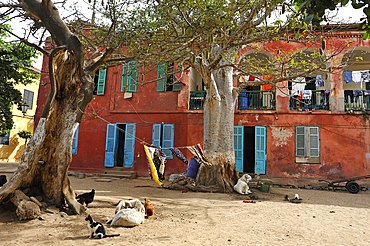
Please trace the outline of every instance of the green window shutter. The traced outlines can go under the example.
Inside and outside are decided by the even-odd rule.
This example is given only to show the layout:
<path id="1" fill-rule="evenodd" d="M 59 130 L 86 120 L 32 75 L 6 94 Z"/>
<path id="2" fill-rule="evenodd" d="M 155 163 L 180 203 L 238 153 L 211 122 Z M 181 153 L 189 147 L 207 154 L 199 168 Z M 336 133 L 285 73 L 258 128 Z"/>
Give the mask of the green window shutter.
<path id="1" fill-rule="evenodd" d="M 128 86 L 127 82 L 128 78 L 128 74 L 126 73 L 128 73 L 127 69 L 128 71 L 127 67 L 129 67 L 125 64 L 123 64 L 122 67 L 122 77 L 121 88 L 121 92 L 123 92 L 127 91 L 127 86 Z"/>
<path id="2" fill-rule="evenodd" d="M 162 64 L 158 66 L 157 75 L 157 79 L 158 79 L 157 82 L 157 91 L 165 91 L 166 78 L 163 77 L 165 77 L 166 73 L 166 63 Z M 158 78 L 162 78 L 164 79 L 160 79 Z"/>
<path id="3" fill-rule="evenodd" d="M 168 160 L 169 159 L 173 159 L 173 157 L 172 152 L 168 149 L 171 148 L 172 148 L 174 144 L 174 125 L 172 124 L 164 124 L 163 127 L 163 145 L 162 147 L 164 148 L 163 151 L 166 155 Z"/>
<path id="4" fill-rule="evenodd" d="M 136 66 L 136 62 L 134 61 L 128 63 L 128 69 L 127 84 L 128 88 L 127 89 L 128 92 L 136 92 L 137 90 L 138 74 L 138 70 Z"/>
<path id="5" fill-rule="evenodd" d="M 153 124 L 153 130 L 152 141 L 152 145 L 156 147 L 161 147 L 161 124 Z"/>
<path id="6" fill-rule="evenodd" d="M 181 84 L 179 80 L 174 76 L 175 81 L 176 81 L 173 86 L 173 91 L 180 91 L 181 89 Z"/>
<path id="7" fill-rule="evenodd" d="M 98 80 L 97 91 L 97 95 L 104 95 L 105 84 L 106 78 L 106 69 L 100 69 L 99 71 Z"/>
<path id="8" fill-rule="evenodd" d="M 306 135 L 305 126 L 297 126 L 296 129 L 296 156 L 299 157 L 305 157 L 306 155 L 306 145 L 305 147 Z"/>
<path id="9" fill-rule="evenodd" d="M 309 127 L 309 157 L 319 157 L 319 127 Z"/>

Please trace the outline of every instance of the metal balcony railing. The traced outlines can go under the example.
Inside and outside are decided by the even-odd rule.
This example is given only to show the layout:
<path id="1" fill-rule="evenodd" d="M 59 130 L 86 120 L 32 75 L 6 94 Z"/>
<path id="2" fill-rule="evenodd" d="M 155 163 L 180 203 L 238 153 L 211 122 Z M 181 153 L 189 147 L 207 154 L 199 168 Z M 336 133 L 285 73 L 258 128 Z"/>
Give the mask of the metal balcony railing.
<path id="1" fill-rule="evenodd" d="M 368 92 L 369 91 L 359 90 L 350 90 L 352 91 L 345 90 L 344 94 L 345 96 L 344 100 L 345 102 L 345 108 L 347 111 L 352 110 L 369 110 L 370 108 L 370 96 Z"/>
<path id="2" fill-rule="evenodd" d="M 305 98 L 299 99 L 299 97 L 297 96 L 291 96 L 290 99 L 290 109 L 293 110 L 313 110 L 311 109 L 318 110 L 330 110 L 329 98 L 329 94 L 326 94 L 324 90 L 311 90 L 312 94 L 311 94 L 310 98 Z"/>
<path id="3" fill-rule="evenodd" d="M 189 110 L 203 110 L 204 102 L 206 95 L 206 91 L 190 91 L 189 108 Z"/>
<path id="4" fill-rule="evenodd" d="M 239 95 L 238 98 L 238 110 L 274 110 L 275 108 L 275 92 L 273 91 L 252 91 L 242 90 Z"/>

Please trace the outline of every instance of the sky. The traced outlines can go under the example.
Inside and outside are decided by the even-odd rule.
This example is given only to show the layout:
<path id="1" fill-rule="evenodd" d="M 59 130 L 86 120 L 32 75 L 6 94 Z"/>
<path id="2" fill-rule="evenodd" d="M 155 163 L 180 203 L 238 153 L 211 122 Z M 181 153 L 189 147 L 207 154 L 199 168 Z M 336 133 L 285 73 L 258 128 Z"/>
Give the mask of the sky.
<path id="1" fill-rule="evenodd" d="M 360 18 L 365 16 L 362 9 L 354 10 L 350 4 L 345 7 L 340 7 L 337 16 L 335 19 L 336 21 L 344 23 L 356 23 L 360 22 Z M 22 24 L 13 21 L 12 25 L 13 31 L 16 33 L 22 33 L 21 30 Z M 40 55 L 38 59 L 35 61 L 33 66 L 41 70 L 42 64 L 42 56 Z M 62 15 L 63 17 L 63 13 L 59 13 Z"/>

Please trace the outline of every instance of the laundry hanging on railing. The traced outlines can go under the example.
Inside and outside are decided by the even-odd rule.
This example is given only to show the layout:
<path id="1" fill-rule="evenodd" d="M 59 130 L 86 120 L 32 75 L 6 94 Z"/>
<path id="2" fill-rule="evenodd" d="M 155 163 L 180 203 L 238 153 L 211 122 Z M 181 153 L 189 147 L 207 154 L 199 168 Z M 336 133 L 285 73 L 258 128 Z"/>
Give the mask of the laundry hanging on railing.
<path id="1" fill-rule="evenodd" d="M 347 84 L 353 81 L 354 83 L 365 82 L 370 82 L 370 72 L 369 70 L 353 71 L 348 71 L 344 70 L 343 73 L 343 82 L 344 80 Z"/>
<path id="2" fill-rule="evenodd" d="M 180 160 L 186 164 L 187 165 L 189 165 L 189 163 L 185 156 L 184 156 L 178 148 L 169 148 L 169 149 L 173 154 L 175 156 Z"/>

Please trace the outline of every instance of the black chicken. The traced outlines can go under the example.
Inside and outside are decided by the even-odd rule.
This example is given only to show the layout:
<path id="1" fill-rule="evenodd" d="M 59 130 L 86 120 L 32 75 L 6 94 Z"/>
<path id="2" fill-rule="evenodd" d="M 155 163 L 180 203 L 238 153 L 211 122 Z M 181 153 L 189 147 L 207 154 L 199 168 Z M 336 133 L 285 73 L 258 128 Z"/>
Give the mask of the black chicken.
<path id="1" fill-rule="evenodd" d="M 84 193 L 80 195 L 79 194 L 76 198 L 79 203 L 83 204 L 85 203 L 87 208 L 89 203 L 93 202 L 94 197 L 95 193 L 95 191 L 93 188 L 92 191 L 88 193 Z"/>

